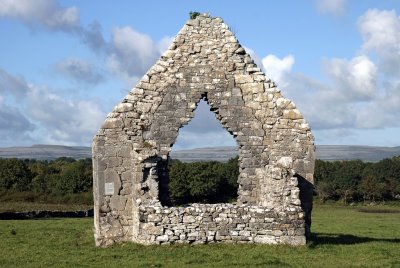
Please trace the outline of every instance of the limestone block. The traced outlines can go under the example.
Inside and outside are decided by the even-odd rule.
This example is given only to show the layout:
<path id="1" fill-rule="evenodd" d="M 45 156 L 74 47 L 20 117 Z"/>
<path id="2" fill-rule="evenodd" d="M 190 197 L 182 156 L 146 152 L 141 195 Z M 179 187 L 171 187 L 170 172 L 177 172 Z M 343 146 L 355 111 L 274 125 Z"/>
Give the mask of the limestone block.
<path id="1" fill-rule="evenodd" d="M 133 110 L 133 104 L 131 103 L 121 103 L 117 105 L 114 110 L 115 111 L 119 113 L 121 113 L 128 112 Z"/>
<path id="2" fill-rule="evenodd" d="M 274 230 L 273 232 L 272 230 L 272 235 L 277 236 L 282 236 L 283 234 L 284 233 L 280 230 Z"/>
<path id="3" fill-rule="evenodd" d="M 194 216 L 190 216 L 191 215 L 187 216 L 183 216 L 183 223 L 192 223 L 196 222 L 196 220 Z"/>
<path id="4" fill-rule="evenodd" d="M 235 82 L 236 84 L 240 84 L 253 83 L 254 81 L 253 77 L 250 75 L 245 75 L 239 74 L 234 76 Z"/>
<path id="5" fill-rule="evenodd" d="M 161 226 L 154 226 L 154 224 L 153 224 L 146 223 L 142 225 L 142 230 L 146 233 L 152 235 L 163 235 L 164 231 L 164 228 Z"/>
<path id="6" fill-rule="evenodd" d="M 136 109 L 142 113 L 146 113 L 149 112 L 152 106 L 152 103 L 138 102 L 136 105 Z"/>
<path id="7" fill-rule="evenodd" d="M 121 128 L 121 130 L 124 126 L 123 120 L 120 118 L 107 118 L 105 122 L 103 123 L 102 128 L 105 129 L 112 129 Z"/>
<path id="8" fill-rule="evenodd" d="M 242 90 L 243 94 L 254 94 L 263 93 L 264 91 L 264 87 L 263 83 L 247 83 L 240 85 L 240 86 Z"/>
<path id="9" fill-rule="evenodd" d="M 169 239 L 168 235 L 161 235 L 156 237 L 156 241 L 161 242 L 168 242 L 169 240 Z"/>
<path id="10" fill-rule="evenodd" d="M 254 237 L 254 242 L 258 243 L 267 244 L 277 244 L 277 242 L 275 236 L 267 235 L 258 235 Z"/>
<path id="11" fill-rule="evenodd" d="M 121 211 L 125 209 L 125 206 L 127 202 L 127 198 L 123 196 L 115 195 L 111 197 L 110 202 L 110 208 L 113 210 L 117 210 Z"/>
<path id="12" fill-rule="evenodd" d="M 299 111 L 300 110 L 295 109 L 292 109 L 288 110 L 284 110 L 283 113 L 283 118 L 291 119 L 294 120 L 299 119 L 303 119 L 303 117 Z"/>
<path id="13" fill-rule="evenodd" d="M 290 169 L 293 167 L 293 161 L 292 157 L 282 157 L 277 161 L 277 165 L 281 167 L 281 168 Z"/>
<path id="14" fill-rule="evenodd" d="M 162 218 L 162 216 L 158 214 L 149 214 L 147 218 L 148 220 L 148 222 L 153 222 L 158 223 L 156 222 L 161 222 Z"/>
<path id="15" fill-rule="evenodd" d="M 298 206 L 302 205 L 301 204 L 301 200 L 299 199 L 292 199 L 290 203 L 293 205 Z"/>
<path id="16" fill-rule="evenodd" d="M 187 238 L 190 240 L 195 240 L 199 237 L 199 233 L 198 231 L 194 231 L 192 232 L 191 232 L 187 234 Z"/>
<path id="17" fill-rule="evenodd" d="M 284 236 L 280 237 L 280 241 L 281 243 L 296 246 L 305 245 L 306 243 L 306 239 L 304 235 L 302 236 Z"/>

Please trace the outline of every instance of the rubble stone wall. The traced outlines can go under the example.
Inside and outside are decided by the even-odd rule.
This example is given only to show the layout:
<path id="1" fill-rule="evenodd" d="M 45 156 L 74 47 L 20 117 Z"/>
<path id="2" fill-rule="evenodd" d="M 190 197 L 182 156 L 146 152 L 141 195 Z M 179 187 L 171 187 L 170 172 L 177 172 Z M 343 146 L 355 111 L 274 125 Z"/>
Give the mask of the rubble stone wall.
<path id="1" fill-rule="evenodd" d="M 140 207 L 140 233 L 135 241 L 147 244 L 195 243 L 213 243 L 217 242 L 244 243 L 260 243 L 277 244 L 281 243 L 295 245 L 300 245 L 305 244 L 303 211 L 299 208 L 284 212 L 284 217 L 273 210 L 266 207 L 241 205 L 223 204 L 194 204 L 187 207 L 173 207 L 169 208 L 163 207 Z"/>
<path id="2" fill-rule="evenodd" d="M 148 232 L 142 215 L 148 215 L 147 209 L 153 208 L 160 212 L 160 218 L 168 218 L 165 210 L 170 204 L 168 189 L 168 175 L 167 166 L 171 149 L 176 140 L 180 128 L 191 120 L 199 101 L 205 99 L 222 125 L 236 139 L 239 150 L 238 207 L 230 208 L 233 212 L 231 219 L 245 212 L 253 215 L 250 211 L 238 209 L 242 206 L 256 207 L 276 215 L 274 224 L 265 225 L 265 233 L 282 231 L 287 239 L 289 230 L 294 241 L 301 241 L 294 237 L 299 233 L 308 232 L 311 221 L 313 172 L 314 168 L 314 143 L 310 128 L 293 102 L 284 98 L 274 83 L 260 70 L 223 21 L 205 14 L 187 22 L 177 35 L 169 48 L 124 99 L 108 116 L 93 141 L 95 231 L 96 245 L 105 246 L 121 241 L 134 241 L 142 243 L 165 242 L 157 240 L 158 236 L 169 237 L 168 243 L 175 241 L 174 227 L 171 222 L 162 226 L 163 233 L 156 237 Z M 262 227 L 255 227 L 248 242 L 262 241 L 256 238 Z M 210 205 L 203 204 L 195 207 L 205 215 L 209 214 Z M 231 225 L 232 231 L 250 231 L 250 220 L 244 228 Z M 199 219 L 197 231 L 203 234 L 205 221 Z M 294 224 L 289 227 L 280 223 L 292 220 Z M 287 243 L 286 239 L 275 238 L 276 243 Z M 178 213 L 182 208 L 167 208 Z M 204 241 L 203 236 L 196 236 L 196 241 Z M 221 208 L 227 208 L 226 204 L 220 204 Z M 265 239 L 265 244 L 273 240 Z M 305 224 L 296 224 L 300 220 Z"/>

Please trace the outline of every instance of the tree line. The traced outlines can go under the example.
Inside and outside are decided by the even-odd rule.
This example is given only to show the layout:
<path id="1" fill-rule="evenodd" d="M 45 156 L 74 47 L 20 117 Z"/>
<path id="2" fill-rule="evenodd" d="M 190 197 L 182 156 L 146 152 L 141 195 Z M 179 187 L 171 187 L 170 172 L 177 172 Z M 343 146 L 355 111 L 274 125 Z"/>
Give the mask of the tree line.
<path id="1" fill-rule="evenodd" d="M 76 202 L 84 204 L 92 204 L 92 163 L 90 158 L 80 160 L 76 160 L 72 158 L 62 157 L 53 161 L 29 159 L 22 160 L 13 158 L 11 159 L 0 159 L 0 187 L 1 195 L 0 200 L 7 201 L 24 201 L 47 202 L 67 202 L 72 203 Z"/>
<path id="2" fill-rule="evenodd" d="M 92 163 L 90 159 L 77 160 L 63 157 L 52 161 L 38 160 L 0 159 L 0 200 L 47 201 L 92 203 Z M 342 200 L 346 203 L 357 201 L 372 201 L 400 199 L 400 156 L 373 163 L 358 160 L 348 161 L 336 161 L 332 162 L 317 160 L 315 167 L 315 191 L 319 200 L 323 202 L 330 200 Z M 224 163 L 214 161 L 185 163 L 178 160 L 169 161 L 169 192 L 173 205 L 178 205 L 195 202 L 210 203 L 231 202 L 237 198 L 237 180 L 239 172 L 237 156 Z"/>
<path id="3" fill-rule="evenodd" d="M 367 162 L 363 162 L 359 160 L 345 161 L 336 161 L 332 162 L 316 160 L 315 171 L 315 185 L 318 198 L 323 202 L 330 200 L 342 200 L 346 203 L 356 201 L 368 201 L 389 200 L 400 199 L 400 155 L 389 159 L 385 159 L 375 163 Z"/>

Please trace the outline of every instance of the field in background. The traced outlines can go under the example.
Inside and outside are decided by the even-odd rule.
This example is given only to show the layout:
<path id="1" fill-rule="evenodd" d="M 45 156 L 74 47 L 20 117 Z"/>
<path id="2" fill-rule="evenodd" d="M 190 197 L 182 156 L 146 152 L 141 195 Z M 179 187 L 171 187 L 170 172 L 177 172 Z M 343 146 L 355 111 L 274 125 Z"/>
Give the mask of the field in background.
<path id="1" fill-rule="evenodd" d="M 0 207 L 0 212 L 19 212 L 42 211 L 84 211 L 93 208 L 93 205 L 81 204 L 73 204 L 61 203 L 55 204 L 49 203 L 27 202 L 16 202 L 9 201 L 5 202 L 1 202 Z"/>
<path id="2" fill-rule="evenodd" d="M 347 267 L 351 266 L 400 267 L 400 207 L 398 203 L 391 206 L 375 207 L 352 206 L 343 207 L 334 205 L 316 205 L 313 214 L 313 239 L 306 246 L 298 247 L 282 246 L 230 244 L 198 245 L 146 246 L 129 243 L 121 244 L 105 249 L 95 247 L 93 237 L 93 219 L 50 219 L 11 221 L 0 221 L 0 236 L 2 241 L 0 245 L 0 267 L 72 267 L 76 266 L 85 267 L 120 267 L 124 265 L 131 267 L 271 267 Z"/>

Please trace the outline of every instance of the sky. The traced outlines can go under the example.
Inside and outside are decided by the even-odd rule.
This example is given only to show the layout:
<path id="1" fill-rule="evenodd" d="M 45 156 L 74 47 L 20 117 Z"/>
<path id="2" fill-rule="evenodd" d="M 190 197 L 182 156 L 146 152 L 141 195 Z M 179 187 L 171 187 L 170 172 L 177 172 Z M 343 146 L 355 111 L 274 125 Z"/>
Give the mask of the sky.
<path id="1" fill-rule="evenodd" d="M 317 145 L 349 145 L 400 146 L 400 0 L 307 0 L 253 1 L 249 4 L 231 0 L 112 1 L 0 0 L 0 147 L 25 146 L 36 144 L 50 144 L 91 146 L 92 139 L 109 112 L 134 86 L 165 50 L 188 19 L 190 11 L 206 12 L 223 19 L 266 75 L 276 82 L 285 97 L 293 101 L 310 124 Z M 198 107 L 193 120 L 181 129 L 174 148 L 179 149 L 202 147 L 235 145 L 235 141 L 222 127 L 203 101 Z"/>

